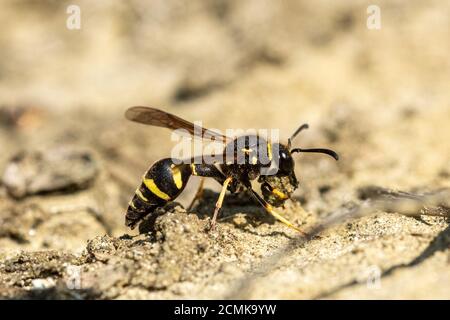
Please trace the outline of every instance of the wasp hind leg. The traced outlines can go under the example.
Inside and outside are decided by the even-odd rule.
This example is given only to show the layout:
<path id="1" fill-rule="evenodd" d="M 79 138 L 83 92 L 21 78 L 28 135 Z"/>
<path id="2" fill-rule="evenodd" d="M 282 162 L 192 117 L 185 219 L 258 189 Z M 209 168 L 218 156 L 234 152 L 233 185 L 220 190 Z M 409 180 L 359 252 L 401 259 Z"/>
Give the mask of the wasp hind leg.
<path id="1" fill-rule="evenodd" d="M 204 184 L 204 177 L 202 177 L 196 193 L 190 204 L 187 209 L 188 212 L 190 212 L 193 207 L 194 203 L 201 198 L 203 194 Z"/>
<path id="2" fill-rule="evenodd" d="M 219 212 L 222 206 L 225 195 L 226 192 L 229 184 L 232 180 L 232 179 L 233 178 L 230 177 L 226 178 L 223 184 L 222 189 L 219 196 L 218 200 L 217 200 L 213 216 L 211 223 L 211 229 L 212 231 L 215 227 L 216 222 L 218 215 Z"/>
<path id="3" fill-rule="evenodd" d="M 222 185 L 226 179 L 226 176 L 222 172 L 218 170 L 216 166 L 212 164 L 191 164 L 190 166 L 191 170 L 191 174 L 195 176 L 202 177 L 200 184 L 196 193 L 193 199 L 187 209 L 189 212 L 193 207 L 194 203 L 201 198 L 203 194 L 204 178 L 209 177 L 214 179 Z"/>

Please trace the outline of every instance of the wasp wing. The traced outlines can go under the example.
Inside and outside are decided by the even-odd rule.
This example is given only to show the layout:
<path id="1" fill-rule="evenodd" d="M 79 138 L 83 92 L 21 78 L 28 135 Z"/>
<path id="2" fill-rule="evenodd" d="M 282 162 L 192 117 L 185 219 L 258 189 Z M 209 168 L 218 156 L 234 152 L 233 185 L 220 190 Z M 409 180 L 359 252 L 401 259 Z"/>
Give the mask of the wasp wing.
<path id="1" fill-rule="evenodd" d="M 215 141 L 220 141 L 224 143 L 231 141 L 233 139 L 213 131 L 194 124 L 188 121 L 167 112 L 154 108 L 142 106 L 134 106 L 136 107 L 131 107 L 125 112 L 125 116 L 128 120 L 144 124 L 166 128 L 174 130 L 179 129 L 186 129 L 192 136 L 206 139 L 210 139 L 214 137 Z"/>

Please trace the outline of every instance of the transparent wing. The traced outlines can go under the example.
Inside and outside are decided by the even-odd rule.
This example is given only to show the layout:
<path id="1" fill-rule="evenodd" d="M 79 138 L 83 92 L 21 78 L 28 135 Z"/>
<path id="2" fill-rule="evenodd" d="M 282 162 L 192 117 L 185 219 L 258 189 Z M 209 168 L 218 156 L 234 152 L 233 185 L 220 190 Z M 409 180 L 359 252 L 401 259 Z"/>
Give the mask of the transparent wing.
<path id="1" fill-rule="evenodd" d="M 214 137 L 215 141 L 219 141 L 226 143 L 234 139 L 194 124 L 188 121 L 167 112 L 154 108 L 142 106 L 136 106 L 130 108 L 125 112 L 125 116 L 128 120 L 148 125 L 162 127 L 174 130 L 179 129 L 186 129 L 192 136 L 206 139 L 210 139 Z"/>

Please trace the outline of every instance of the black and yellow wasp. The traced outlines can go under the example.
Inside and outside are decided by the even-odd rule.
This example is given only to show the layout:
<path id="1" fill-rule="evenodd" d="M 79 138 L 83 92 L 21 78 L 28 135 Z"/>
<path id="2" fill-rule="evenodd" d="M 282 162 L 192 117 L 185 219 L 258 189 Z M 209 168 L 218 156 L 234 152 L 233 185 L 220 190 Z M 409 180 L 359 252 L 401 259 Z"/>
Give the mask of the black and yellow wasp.
<path id="1" fill-rule="evenodd" d="M 167 158 L 155 162 L 143 176 L 142 181 L 130 203 L 126 213 L 126 225 L 132 229 L 145 217 L 154 213 L 156 209 L 177 198 L 184 189 L 191 175 L 216 179 L 222 186 L 211 223 L 213 229 L 227 190 L 233 193 L 245 190 L 249 190 L 254 199 L 264 207 L 266 211 L 288 226 L 300 232 L 303 232 L 274 210 L 273 206 L 280 206 L 292 195 L 285 188 L 281 188 L 274 183 L 280 179 L 287 179 L 290 190 L 294 190 L 299 186 L 295 175 L 292 154 L 298 152 L 314 152 L 328 154 L 338 161 L 338 155 L 334 151 L 327 149 L 304 149 L 296 148 L 291 150 L 291 141 L 302 130 L 308 128 L 307 124 L 301 125 L 289 139 L 287 145 L 279 143 L 273 143 L 258 135 L 247 135 L 231 138 L 196 125 L 169 113 L 150 107 L 137 106 L 129 108 L 124 115 L 129 120 L 149 125 L 163 127 L 173 130 L 182 129 L 188 131 L 193 137 L 208 138 L 214 137 L 225 144 L 224 152 L 221 157 L 214 156 L 215 163 L 206 163 L 193 158 L 188 161 L 178 161 L 177 159 Z M 251 181 L 256 179 L 261 185 L 262 197 L 253 189 Z M 188 210 L 192 207 L 193 202 L 200 197 L 203 184 L 203 178 L 199 189 Z M 276 163 L 276 170 L 261 174 L 264 169 L 268 169 Z"/>

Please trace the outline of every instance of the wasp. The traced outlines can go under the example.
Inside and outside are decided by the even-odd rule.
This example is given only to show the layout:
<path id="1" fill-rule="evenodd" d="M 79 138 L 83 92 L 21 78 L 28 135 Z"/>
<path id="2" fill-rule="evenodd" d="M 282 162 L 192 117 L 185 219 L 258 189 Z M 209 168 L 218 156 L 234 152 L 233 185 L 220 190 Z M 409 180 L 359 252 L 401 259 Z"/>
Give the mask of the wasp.
<path id="1" fill-rule="evenodd" d="M 203 138 L 209 138 L 213 137 L 224 144 L 224 150 L 222 155 L 214 157 L 214 163 L 209 163 L 202 157 L 194 157 L 186 161 L 170 158 L 166 158 L 155 162 L 142 177 L 142 181 L 130 202 L 126 213 L 125 224 L 132 229 L 146 216 L 154 214 L 156 209 L 176 199 L 182 193 L 192 175 L 202 177 L 199 188 L 188 210 L 192 207 L 193 203 L 201 197 L 204 178 L 214 178 L 222 187 L 215 208 L 210 226 L 213 230 L 227 191 L 232 193 L 241 192 L 247 190 L 256 201 L 264 207 L 267 212 L 289 227 L 303 233 L 299 228 L 275 211 L 273 207 L 280 207 L 289 199 L 299 184 L 294 171 L 293 153 L 313 152 L 326 154 L 338 160 L 338 154 L 333 150 L 321 148 L 305 149 L 297 148 L 291 149 L 292 140 L 303 130 L 308 128 L 307 124 L 301 125 L 288 140 L 287 144 L 276 143 L 258 135 L 245 135 L 232 138 L 201 127 L 167 112 L 155 108 L 140 106 L 128 108 L 124 116 L 129 120 L 148 125 L 167 128 L 172 130 L 185 129 L 192 137 Z M 260 184 L 262 197 L 253 189 L 251 181 L 257 180 Z M 276 171 L 268 170 L 276 163 Z"/>

